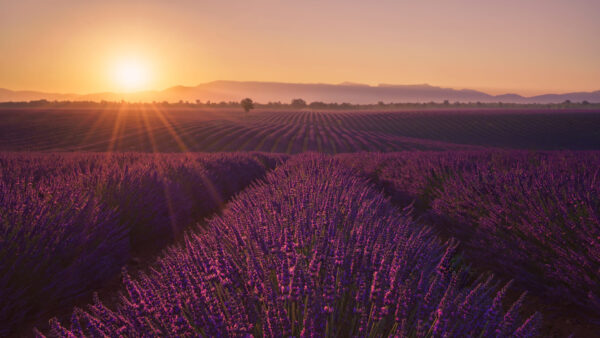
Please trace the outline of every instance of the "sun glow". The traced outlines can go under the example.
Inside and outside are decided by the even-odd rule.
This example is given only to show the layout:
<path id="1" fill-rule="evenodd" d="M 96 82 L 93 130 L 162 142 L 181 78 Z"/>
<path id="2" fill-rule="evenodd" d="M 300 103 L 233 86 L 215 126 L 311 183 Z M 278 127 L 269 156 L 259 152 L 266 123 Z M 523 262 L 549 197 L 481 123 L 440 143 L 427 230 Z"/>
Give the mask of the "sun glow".
<path id="1" fill-rule="evenodd" d="M 146 89 L 150 81 L 150 70 L 147 64 L 146 64 L 140 60 L 132 59 L 125 59 L 127 60 L 122 60 L 115 64 L 113 72 L 114 81 L 120 90 L 126 92 L 136 91 Z"/>

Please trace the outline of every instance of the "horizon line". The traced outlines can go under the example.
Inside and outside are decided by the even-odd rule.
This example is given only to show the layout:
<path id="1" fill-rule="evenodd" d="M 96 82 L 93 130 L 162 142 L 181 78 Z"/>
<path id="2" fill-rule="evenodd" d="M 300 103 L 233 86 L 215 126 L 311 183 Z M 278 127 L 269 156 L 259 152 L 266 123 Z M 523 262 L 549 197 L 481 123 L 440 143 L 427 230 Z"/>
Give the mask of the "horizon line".
<path id="1" fill-rule="evenodd" d="M 221 82 L 240 83 L 274 84 L 289 85 L 313 85 L 336 86 L 359 87 L 377 88 L 388 87 L 415 87 L 419 86 L 459 91 L 474 91 L 495 97 L 507 95 L 517 95 L 526 98 L 530 98 L 547 95 L 561 95 L 577 93 L 593 93 L 600 92 L 600 89 L 590 90 L 567 90 L 563 91 L 527 90 L 524 91 L 538 92 L 538 94 L 524 94 L 522 90 L 510 90 L 502 91 L 498 89 L 491 92 L 498 92 L 498 94 L 493 94 L 487 91 L 490 89 L 477 89 L 477 87 L 458 87 L 435 85 L 430 84 L 426 82 L 406 84 L 398 83 L 382 83 L 373 84 L 349 81 L 344 81 L 335 83 L 329 82 L 286 82 L 270 80 L 232 80 L 220 79 L 189 85 L 179 84 L 173 85 L 159 89 L 145 89 L 133 91 L 126 91 L 108 90 L 85 92 L 65 92 L 32 89 L 14 89 L 6 87 L 0 87 L 0 89 L 15 92 L 33 92 L 42 94 L 65 95 L 84 96 L 104 94 L 131 95 L 153 92 L 162 92 L 179 87 L 188 88 L 195 88 L 204 85 Z"/>

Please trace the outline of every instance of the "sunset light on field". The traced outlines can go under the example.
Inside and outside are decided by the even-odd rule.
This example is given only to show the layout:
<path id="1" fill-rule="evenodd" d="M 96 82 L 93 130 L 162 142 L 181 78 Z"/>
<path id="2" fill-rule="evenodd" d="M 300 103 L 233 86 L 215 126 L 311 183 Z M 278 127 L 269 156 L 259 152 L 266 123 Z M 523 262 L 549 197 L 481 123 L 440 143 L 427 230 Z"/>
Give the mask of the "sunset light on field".
<path id="1" fill-rule="evenodd" d="M 600 337 L 600 0 L 301 0 L 0 0 L 0 338 L 171 337 L 410 337 L 415 338 Z"/>

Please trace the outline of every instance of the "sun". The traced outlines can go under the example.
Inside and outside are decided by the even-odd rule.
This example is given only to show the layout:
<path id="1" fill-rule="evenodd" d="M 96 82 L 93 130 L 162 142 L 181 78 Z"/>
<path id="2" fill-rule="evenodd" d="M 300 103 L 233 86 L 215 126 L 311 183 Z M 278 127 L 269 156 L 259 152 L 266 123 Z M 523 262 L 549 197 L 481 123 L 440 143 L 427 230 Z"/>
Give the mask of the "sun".
<path id="1" fill-rule="evenodd" d="M 128 92 L 142 90 L 147 87 L 150 79 L 150 70 L 147 64 L 141 60 L 133 59 L 125 59 L 115 63 L 113 71 L 113 75 L 115 83 L 121 91 Z"/>

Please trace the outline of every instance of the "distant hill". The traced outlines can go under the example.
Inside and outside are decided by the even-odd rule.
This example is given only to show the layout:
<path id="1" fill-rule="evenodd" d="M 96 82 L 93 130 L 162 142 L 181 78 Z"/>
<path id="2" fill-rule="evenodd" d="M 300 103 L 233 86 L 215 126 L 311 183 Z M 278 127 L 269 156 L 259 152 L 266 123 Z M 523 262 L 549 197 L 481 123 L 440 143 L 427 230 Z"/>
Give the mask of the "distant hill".
<path id="1" fill-rule="evenodd" d="M 346 82 L 339 84 L 312 84 L 265 82 L 216 81 L 193 86 L 176 86 L 160 91 L 150 91 L 131 93 L 114 93 L 110 92 L 86 94 L 82 95 L 72 94 L 47 93 L 31 91 L 13 91 L 6 89 L 0 89 L 0 102 L 11 101 L 24 101 L 45 99 L 50 100 L 62 100 L 117 101 L 121 100 L 134 101 L 193 101 L 197 100 L 218 102 L 223 101 L 237 101 L 248 96 L 258 102 L 265 103 L 272 101 L 288 102 L 295 98 L 301 98 L 309 102 L 316 101 L 361 104 L 377 103 L 378 101 L 391 102 L 441 102 L 445 100 L 465 102 L 541 103 L 559 103 L 568 100 L 575 102 L 587 101 L 591 103 L 600 103 L 600 91 L 557 94 L 549 94 L 527 97 L 516 94 L 491 95 L 483 92 L 467 89 L 457 89 L 432 86 L 427 84 L 413 85 L 400 85 L 382 84 L 375 86 Z"/>
<path id="2" fill-rule="evenodd" d="M 78 99 L 82 95 L 72 94 L 68 94 L 48 93 L 33 91 L 14 91 L 0 88 L 0 102 L 13 101 L 25 101 L 45 99 L 50 100 L 74 100 Z"/>

